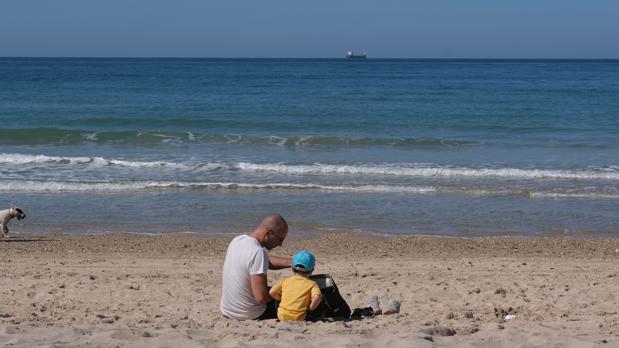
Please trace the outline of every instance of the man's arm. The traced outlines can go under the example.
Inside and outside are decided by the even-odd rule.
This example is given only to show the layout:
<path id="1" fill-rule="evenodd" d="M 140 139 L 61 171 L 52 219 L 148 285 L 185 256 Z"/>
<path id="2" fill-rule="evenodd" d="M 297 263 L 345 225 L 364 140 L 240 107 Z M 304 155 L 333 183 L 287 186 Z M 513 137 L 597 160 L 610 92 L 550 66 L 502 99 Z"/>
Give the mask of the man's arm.
<path id="1" fill-rule="evenodd" d="M 269 255 L 269 269 L 273 270 L 277 270 L 291 267 L 292 260 L 291 258 L 287 258 L 274 256 Z M 265 280 L 266 282 L 266 277 Z"/>
<path id="2" fill-rule="evenodd" d="M 264 304 L 270 300 L 269 291 L 267 284 L 267 275 L 265 274 L 250 275 L 250 281 L 252 293 L 255 299 L 258 304 Z"/>

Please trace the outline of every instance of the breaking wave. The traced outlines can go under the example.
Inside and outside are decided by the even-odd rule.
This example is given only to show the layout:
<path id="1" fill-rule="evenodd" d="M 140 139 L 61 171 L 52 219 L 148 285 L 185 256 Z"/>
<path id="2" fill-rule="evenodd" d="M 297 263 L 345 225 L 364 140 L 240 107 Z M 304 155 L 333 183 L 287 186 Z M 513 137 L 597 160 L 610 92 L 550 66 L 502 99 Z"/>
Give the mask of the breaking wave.
<path id="1" fill-rule="evenodd" d="M 607 193 L 576 191 L 542 191 L 537 191 L 521 189 L 484 189 L 429 186 L 381 185 L 332 185 L 288 183 L 253 183 L 231 182 L 198 182 L 176 181 L 141 181 L 109 182 L 45 181 L 24 181 L 11 180 L 7 181 L 0 181 L 0 191 L 9 192 L 125 192 L 148 191 L 170 191 L 174 190 L 209 191 L 303 191 L 357 193 L 425 194 L 444 193 L 472 196 L 516 196 L 532 198 L 577 198 L 600 199 L 619 199 L 619 193 Z"/>
<path id="2" fill-rule="evenodd" d="M 436 190 L 432 187 L 399 186 L 377 185 L 367 185 L 349 186 L 285 183 L 248 183 L 226 182 L 195 182 L 167 181 L 104 182 L 23 181 L 0 181 L 0 191 L 25 191 L 29 192 L 62 191 L 130 191 L 175 189 L 180 190 L 184 189 L 197 190 L 305 190 L 328 191 L 357 192 L 392 192 L 415 193 L 429 193 Z"/>
<path id="3" fill-rule="evenodd" d="M 484 177 L 533 179 L 596 179 L 619 180 L 619 167 L 615 166 L 570 170 L 534 169 L 504 168 L 474 168 L 447 166 L 439 166 L 427 164 L 397 164 L 375 165 L 344 165 L 322 164 L 302 165 L 276 164 L 262 164 L 241 162 L 237 166 L 243 171 L 268 172 L 293 175 L 327 175 L 331 174 L 342 175 L 380 175 L 426 177 L 471 177 L 475 178 Z"/>
<path id="4" fill-rule="evenodd" d="M 191 167 L 183 164 L 158 161 L 145 162 L 141 161 L 131 161 L 112 159 L 105 159 L 101 157 L 73 157 L 55 156 L 37 155 L 15 154 L 4 154 L 0 154 L 0 163 L 21 165 L 30 164 L 70 165 L 112 166 L 117 166 L 139 168 L 164 168 L 187 169 L 191 169 Z"/>
<path id="5" fill-rule="evenodd" d="M 81 166 L 106 167 L 120 167 L 140 169 L 144 168 L 153 169 L 171 169 L 183 171 L 199 171 L 223 170 L 285 175 L 332 176 L 375 176 L 445 178 L 453 177 L 468 178 L 509 178 L 528 180 L 559 179 L 582 180 L 619 180 L 619 166 L 592 167 L 573 169 L 503 168 L 483 167 L 479 168 L 417 163 L 365 164 L 356 165 L 315 163 L 310 164 L 263 163 L 241 162 L 211 162 L 181 163 L 161 161 L 134 161 L 93 157 L 48 156 L 44 155 L 14 154 L 0 153 L 0 164 L 18 165 Z"/>

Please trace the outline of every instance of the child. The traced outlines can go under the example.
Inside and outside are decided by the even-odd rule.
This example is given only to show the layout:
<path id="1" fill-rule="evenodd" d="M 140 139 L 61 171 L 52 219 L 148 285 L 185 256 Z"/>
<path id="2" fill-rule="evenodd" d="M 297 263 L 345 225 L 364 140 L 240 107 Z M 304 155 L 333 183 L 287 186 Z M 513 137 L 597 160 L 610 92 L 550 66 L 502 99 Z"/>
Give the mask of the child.
<path id="1" fill-rule="evenodd" d="M 305 320 L 308 309 L 315 310 L 321 302 L 321 293 L 317 283 L 312 280 L 308 279 L 313 271 L 315 264 L 315 258 L 309 251 L 301 250 L 294 255 L 292 262 L 292 270 L 294 275 L 278 282 L 269 292 L 270 296 L 276 300 L 280 301 L 278 309 L 278 320 Z"/>

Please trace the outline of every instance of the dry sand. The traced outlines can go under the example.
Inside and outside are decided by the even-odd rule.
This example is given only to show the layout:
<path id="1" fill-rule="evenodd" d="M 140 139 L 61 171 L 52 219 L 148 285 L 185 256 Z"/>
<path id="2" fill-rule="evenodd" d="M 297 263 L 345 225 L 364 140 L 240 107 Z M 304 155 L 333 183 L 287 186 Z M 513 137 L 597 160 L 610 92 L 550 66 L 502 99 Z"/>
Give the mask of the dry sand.
<path id="1" fill-rule="evenodd" d="M 289 323 L 272 320 L 239 322 L 223 318 L 218 311 L 223 257 L 229 239 L 182 234 L 155 236 L 118 235 L 76 236 L 63 235 L 21 236 L 0 241 L 0 345 L 21 347 L 46 346 L 140 347 L 267 346 L 271 347 L 308 346 L 432 347 L 436 346 L 475 347 L 579 347 L 598 346 L 619 347 L 619 239 L 601 240 L 541 239 L 509 237 L 495 237 L 476 240 L 435 237 L 406 237 L 384 238 L 343 233 L 308 239 L 289 238 L 283 248 L 274 249 L 274 255 L 289 255 L 302 247 L 315 252 L 317 259 L 316 273 L 332 274 L 351 307 L 361 307 L 366 297 L 377 294 L 383 303 L 392 296 L 402 301 L 401 313 L 347 322 Z M 269 273 L 270 282 L 290 274 L 285 270 Z M 518 318 L 508 321 L 502 320 L 509 308 Z M 446 327 L 455 330 L 455 336 L 441 336 Z"/>

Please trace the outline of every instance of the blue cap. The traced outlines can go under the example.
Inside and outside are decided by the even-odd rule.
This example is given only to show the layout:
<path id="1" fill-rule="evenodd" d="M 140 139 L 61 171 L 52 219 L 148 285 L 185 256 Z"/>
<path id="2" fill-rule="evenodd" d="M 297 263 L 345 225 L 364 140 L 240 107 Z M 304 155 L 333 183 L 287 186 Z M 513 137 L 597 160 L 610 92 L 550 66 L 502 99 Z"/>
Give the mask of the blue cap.
<path id="1" fill-rule="evenodd" d="M 298 252 L 293 256 L 292 267 L 297 270 L 303 272 L 313 272 L 315 265 L 315 259 L 314 255 L 309 252 L 310 251 L 302 250 Z"/>

